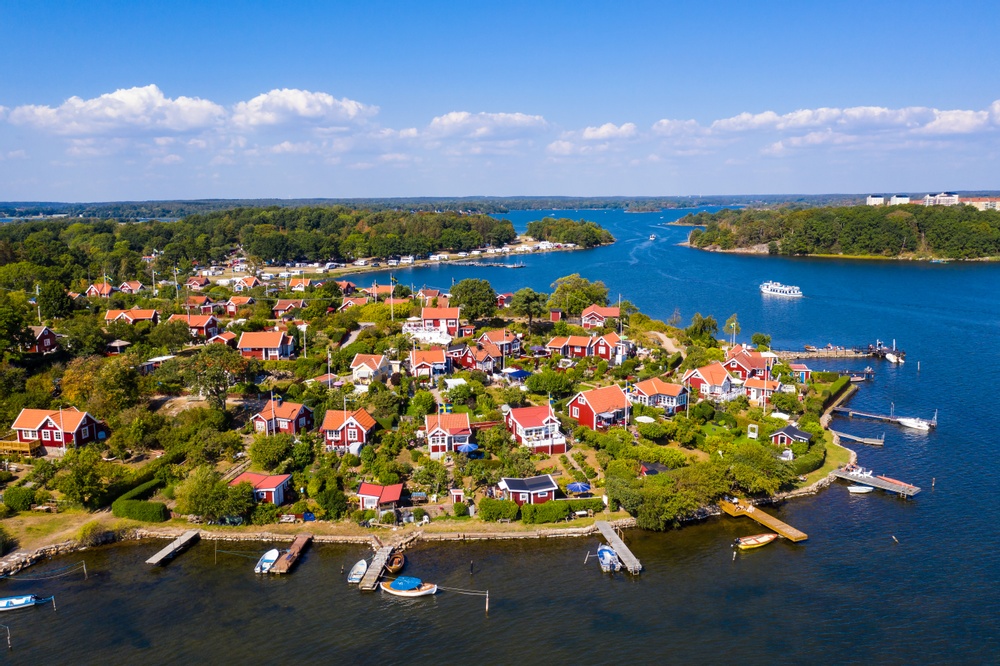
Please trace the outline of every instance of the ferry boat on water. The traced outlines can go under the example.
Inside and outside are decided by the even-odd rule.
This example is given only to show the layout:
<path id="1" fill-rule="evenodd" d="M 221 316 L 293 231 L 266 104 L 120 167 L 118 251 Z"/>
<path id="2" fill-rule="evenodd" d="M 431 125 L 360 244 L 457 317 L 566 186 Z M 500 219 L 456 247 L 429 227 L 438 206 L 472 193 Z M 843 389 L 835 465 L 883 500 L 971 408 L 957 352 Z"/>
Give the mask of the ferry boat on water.
<path id="1" fill-rule="evenodd" d="M 772 295 L 790 297 L 802 297 L 803 295 L 799 287 L 791 285 L 784 285 L 778 282 L 768 281 L 760 285 L 761 292 L 768 295 Z"/>

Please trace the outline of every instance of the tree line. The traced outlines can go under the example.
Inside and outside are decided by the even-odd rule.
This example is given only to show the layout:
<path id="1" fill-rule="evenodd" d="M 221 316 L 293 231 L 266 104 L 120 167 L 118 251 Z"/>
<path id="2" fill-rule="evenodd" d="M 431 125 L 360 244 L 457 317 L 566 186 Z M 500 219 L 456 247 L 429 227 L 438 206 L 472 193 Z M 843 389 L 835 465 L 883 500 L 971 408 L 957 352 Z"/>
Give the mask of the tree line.
<path id="1" fill-rule="evenodd" d="M 959 259 L 1000 256 L 1000 212 L 979 210 L 970 206 L 938 206 L 905 205 L 889 207 L 860 206 L 801 209 L 781 208 L 773 210 L 730 209 L 687 216 L 681 222 L 702 225 L 706 228 L 693 229 L 688 239 L 692 245 L 702 248 L 716 246 L 722 249 L 738 249 L 766 245 L 770 253 L 789 255 L 834 254 L 893 257 L 902 256 L 936 256 Z"/>
<path id="2" fill-rule="evenodd" d="M 529 222 L 526 231 L 527 235 L 536 239 L 558 243 L 572 243 L 585 248 L 594 247 L 603 244 L 612 243 L 616 240 L 610 232 L 591 221 L 562 218 L 558 219 L 546 217 L 540 220 Z"/>

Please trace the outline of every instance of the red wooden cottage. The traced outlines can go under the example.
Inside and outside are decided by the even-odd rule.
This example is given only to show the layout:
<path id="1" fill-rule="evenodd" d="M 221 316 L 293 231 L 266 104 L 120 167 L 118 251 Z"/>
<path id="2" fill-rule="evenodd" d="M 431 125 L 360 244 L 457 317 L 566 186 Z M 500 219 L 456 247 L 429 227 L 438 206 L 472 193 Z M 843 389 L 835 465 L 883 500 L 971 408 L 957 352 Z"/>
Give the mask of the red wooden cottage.
<path id="1" fill-rule="evenodd" d="M 372 509 L 377 510 L 390 510 L 395 508 L 402 496 L 403 484 L 401 483 L 385 486 L 364 482 L 362 482 L 357 492 L 362 510 Z"/>
<path id="2" fill-rule="evenodd" d="M 24 443 L 38 441 L 48 449 L 55 449 L 56 453 L 64 452 L 68 447 L 84 445 L 90 442 L 105 439 L 109 433 L 107 426 L 90 415 L 75 408 L 68 408 L 60 410 L 22 409 L 10 428 L 16 432 L 18 442 Z"/>
<path id="3" fill-rule="evenodd" d="M 29 326 L 33 336 L 34 342 L 25 349 L 25 353 L 49 353 L 55 351 L 58 347 L 58 340 L 56 334 L 46 326 Z"/>
<path id="4" fill-rule="evenodd" d="M 698 390 L 701 397 L 712 399 L 722 399 L 728 397 L 732 390 L 732 381 L 726 367 L 717 360 L 705 366 L 687 371 L 681 381 L 688 386 Z"/>
<path id="5" fill-rule="evenodd" d="M 285 402 L 280 398 L 275 398 L 267 402 L 263 409 L 250 418 L 256 432 L 271 435 L 279 433 L 296 434 L 309 431 L 313 428 L 313 410 L 307 406 L 299 403 Z"/>
<path id="6" fill-rule="evenodd" d="M 262 331 L 260 332 L 245 332 L 241 334 L 237 347 L 242 355 L 247 358 L 254 358 L 264 360 L 290 360 L 294 352 L 294 339 L 285 333 L 278 331 Z"/>
<path id="7" fill-rule="evenodd" d="M 617 319 L 620 315 L 620 311 L 619 307 L 605 307 L 594 304 L 585 308 L 581 314 L 581 322 L 584 329 L 600 328 L 604 326 L 609 319 Z"/>
<path id="8" fill-rule="evenodd" d="M 496 346 L 503 355 L 507 357 L 516 357 L 520 356 L 521 350 L 521 341 L 519 337 L 507 329 L 483 332 L 476 340 L 481 344 L 489 342 Z"/>
<path id="9" fill-rule="evenodd" d="M 788 446 L 797 442 L 810 442 L 814 436 L 810 433 L 802 430 L 792 425 L 788 425 L 773 433 L 770 437 L 773 444 L 780 445 L 784 445 Z"/>
<path id="10" fill-rule="evenodd" d="M 688 391 L 683 385 L 670 383 L 657 376 L 637 383 L 631 387 L 629 394 L 631 402 L 664 409 L 666 415 L 672 415 L 684 410 L 687 403 Z"/>
<path id="11" fill-rule="evenodd" d="M 334 451 L 341 454 L 348 453 L 360 455 L 361 449 L 367 444 L 370 437 L 378 425 L 374 417 L 363 408 L 355 411 L 335 410 L 328 410 L 325 415 L 320 429 L 323 435 L 326 452 Z"/>
<path id="12" fill-rule="evenodd" d="M 142 321 L 147 321 L 154 325 L 158 324 L 159 320 L 159 313 L 154 309 L 149 309 L 131 308 L 133 309 L 121 310 L 116 309 L 108 310 L 105 314 L 105 322 L 110 323 L 116 321 L 123 321 L 131 325 L 135 324 Z"/>
<path id="13" fill-rule="evenodd" d="M 229 482 L 229 486 L 234 487 L 244 482 L 250 483 L 254 490 L 254 497 L 258 502 L 274 504 L 280 506 L 285 502 L 285 495 L 290 488 L 292 476 L 290 474 L 270 475 L 253 472 L 244 472 Z"/>
<path id="14" fill-rule="evenodd" d="M 122 283 L 118 288 L 119 291 L 126 294 L 137 294 L 145 290 L 145 288 L 141 281 L 133 280 L 135 281 L 127 281 Z"/>
<path id="15" fill-rule="evenodd" d="M 509 409 L 505 417 L 505 425 L 517 443 L 529 448 L 534 453 L 544 453 L 550 455 L 554 453 L 565 453 L 567 449 L 566 437 L 560 432 L 560 421 L 554 414 L 550 406 L 533 406 Z"/>
<path id="16" fill-rule="evenodd" d="M 460 314 L 460 308 L 442 307 L 423 307 L 421 315 L 422 322 L 425 330 L 436 329 L 451 336 L 455 336 L 458 334 Z"/>
<path id="17" fill-rule="evenodd" d="M 256 276 L 247 276 L 236 279 L 232 284 L 233 291 L 238 293 L 248 291 L 261 285 L 261 281 Z"/>
<path id="18" fill-rule="evenodd" d="M 291 311 L 295 309 L 300 309 L 304 308 L 304 301 L 300 299 L 279 299 L 276 303 L 272 310 L 275 318 L 282 318 Z"/>
<path id="19" fill-rule="evenodd" d="M 532 504 L 541 504 L 554 499 L 558 486 L 550 474 L 526 478 L 501 478 L 498 487 L 503 493 L 504 499 L 511 500 L 519 505 Z"/>
<path id="20" fill-rule="evenodd" d="M 255 299 L 253 297 L 245 296 L 233 296 L 224 304 L 226 314 L 230 316 L 236 316 L 240 309 L 247 308 L 256 303 Z"/>
<path id="21" fill-rule="evenodd" d="M 450 360 L 447 356 L 444 348 L 434 348 L 427 350 L 411 350 L 409 357 L 410 374 L 415 377 L 427 377 L 432 379 L 443 374 L 447 374 L 450 370 Z"/>
<path id="22" fill-rule="evenodd" d="M 206 344 L 224 344 L 235 349 L 237 345 L 237 338 L 236 334 L 230 331 L 225 331 L 210 338 L 206 341 Z"/>
<path id="23" fill-rule="evenodd" d="M 428 444 L 429 454 L 432 459 L 438 459 L 460 446 L 469 442 L 471 435 L 471 427 L 468 413 L 457 413 L 455 414 L 440 414 L 426 415 L 424 433 Z"/>
<path id="24" fill-rule="evenodd" d="M 168 320 L 169 322 L 180 321 L 185 323 L 188 327 L 192 337 L 206 339 L 214 337 L 218 332 L 218 321 L 214 315 L 174 314 Z"/>
<path id="25" fill-rule="evenodd" d="M 581 424 L 596 430 L 597 429 L 627 425 L 630 413 L 630 403 L 624 391 L 617 384 L 607 387 L 580 392 L 568 403 L 569 415 Z"/>
<path id="26" fill-rule="evenodd" d="M 207 287 L 211 284 L 207 277 L 201 276 L 192 276 L 186 280 L 185 284 L 190 290 L 199 291 Z"/>
<path id="27" fill-rule="evenodd" d="M 104 283 L 96 283 L 89 285 L 85 292 L 85 296 L 93 298 L 109 298 L 117 290 L 110 284 L 106 282 Z"/>
<path id="28" fill-rule="evenodd" d="M 546 348 L 550 354 L 558 354 L 567 358 L 585 358 L 593 355 L 593 344 L 594 338 L 586 336 L 568 336 L 564 337 L 555 337 L 546 344 Z"/>

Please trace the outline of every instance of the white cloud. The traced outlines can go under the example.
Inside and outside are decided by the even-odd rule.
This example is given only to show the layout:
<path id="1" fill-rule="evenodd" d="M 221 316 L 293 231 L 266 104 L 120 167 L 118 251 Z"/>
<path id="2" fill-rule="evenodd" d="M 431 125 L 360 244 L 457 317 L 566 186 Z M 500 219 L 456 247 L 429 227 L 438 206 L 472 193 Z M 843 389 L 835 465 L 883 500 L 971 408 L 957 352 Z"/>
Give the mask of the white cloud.
<path id="1" fill-rule="evenodd" d="M 961 110 L 941 111 L 935 110 L 935 118 L 918 130 L 922 134 L 968 134 L 988 128 L 990 118 L 988 111 L 965 111 Z"/>
<path id="2" fill-rule="evenodd" d="M 305 154 L 315 152 L 316 146 L 310 142 L 303 142 L 295 143 L 286 140 L 269 148 L 270 152 L 278 154 Z"/>
<path id="3" fill-rule="evenodd" d="M 462 137 L 472 139 L 492 139 L 531 135 L 544 130 L 549 126 L 543 116 L 518 113 L 473 113 L 462 111 L 454 111 L 432 119 L 428 129 L 429 133 L 443 137 Z"/>
<path id="4" fill-rule="evenodd" d="M 154 158 L 150 163 L 154 165 L 169 165 L 178 164 L 184 161 L 180 155 L 174 154 L 169 154 L 162 157 Z"/>
<path id="5" fill-rule="evenodd" d="M 549 144 L 546 148 L 547 152 L 554 155 L 564 156 L 573 154 L 576 148 L 575 144 L 569 141 L 563 140 L 558 140 Z"/>
<path id="6" fill-rule="evenodd" d="M 705 133 L 706 129 L 702 127 L 696 120 L 681 120 L 661 119 L 652 126 L 653 133 L 664 136 L 677 136 L 701 134 Z"/>
<path id="7" fill-rule="evenodd" d="M 25 125 L 63 135 L 86 135 L 120 133 L 132 131 L 168 130 L 182 132 L 206 128 L 218 124 L 225 116 L 225 109 L 211 101 L 183 96 L 172 99 L 165 96 L 155 84 L 142 87 L 122 89 L 87 100 L 73 96 L 57 107 L 38 105 L 25 105 L 14 108 L 9 115 L 10 123 Z"/>
<path id="8" fill-rule="evenodd" d="M 338 99 L 327 93 L 306 91 L 297 89 L 276 89 L 235 105 L 233 110 L 232 121 L 235 125 L 250 127 L 276 125 L 302 120 L 306 120 L 316 123 L 353 121 L 377 114 L 378 108 L 345 98 Z"/>
<path id="9" fill-rule="evenodd" d="M 625 123 L 620 126 L 617 126 L 610 122 L 597 127 L 586 127 L 582 133 L 583 140 L 605 140 L 630 138 L 636 134 L 637 126 L 632 123 Z"/>

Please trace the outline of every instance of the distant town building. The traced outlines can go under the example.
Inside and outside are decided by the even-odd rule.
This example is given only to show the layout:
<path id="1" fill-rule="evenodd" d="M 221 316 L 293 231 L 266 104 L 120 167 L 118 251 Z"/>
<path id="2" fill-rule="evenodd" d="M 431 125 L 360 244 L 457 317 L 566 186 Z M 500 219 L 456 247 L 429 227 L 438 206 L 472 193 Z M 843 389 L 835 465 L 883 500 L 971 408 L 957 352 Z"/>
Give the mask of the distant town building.
<path id="1" fill-rule="evenodd" d="M 906 195 L 893 195 L 890 199 L 889 204 L 895 206 L 895 205 L 910 204 L 910 197 Z"/>
<path id="2" fill-rule="evenodd" d="M 936 205 L 947 206 L 959 205 L 961 202 L 959 197 L 956 193 L 948 192 L 943 192 L 936 195 L 925 195 L 922 200 L 923 205 L 928 206 Z"/>
<path id="3" fill-rule="evenodd" d="M 880 206 L 885 204 L 885 197 L 882 195 L 868 195 L 865 203 L 869 206 Z"/>

